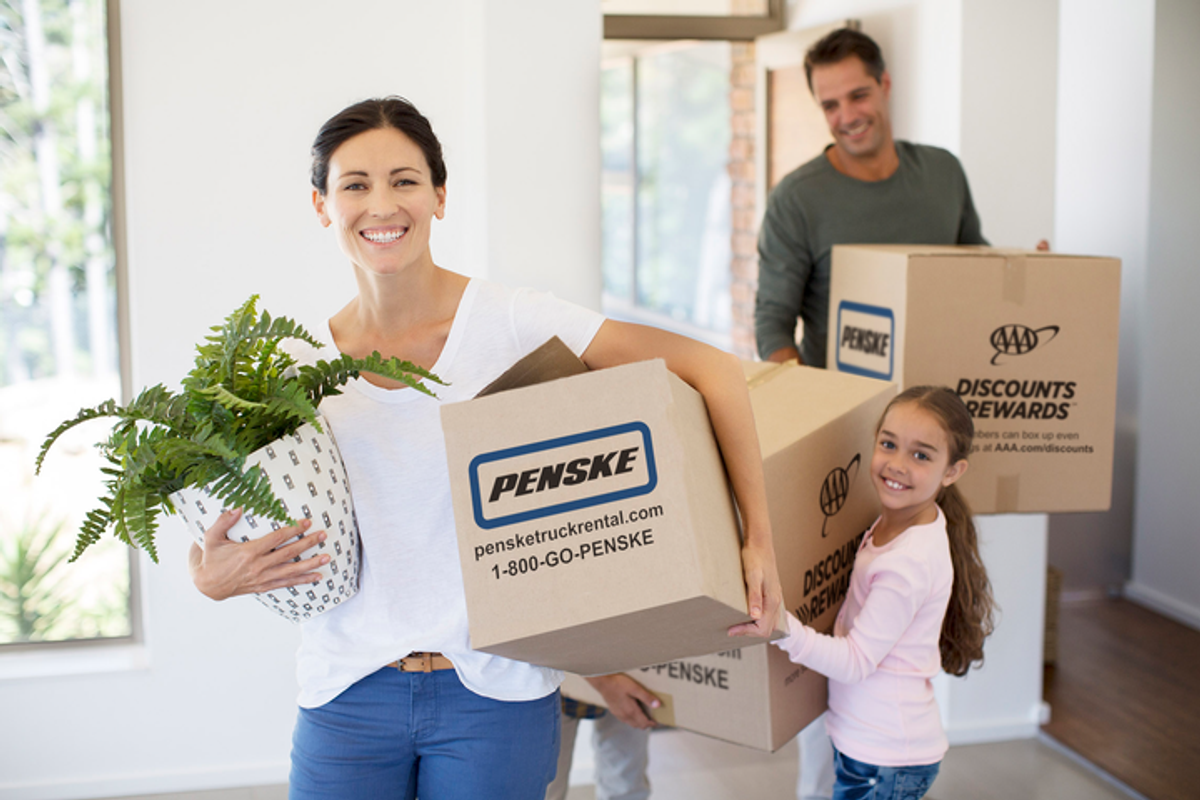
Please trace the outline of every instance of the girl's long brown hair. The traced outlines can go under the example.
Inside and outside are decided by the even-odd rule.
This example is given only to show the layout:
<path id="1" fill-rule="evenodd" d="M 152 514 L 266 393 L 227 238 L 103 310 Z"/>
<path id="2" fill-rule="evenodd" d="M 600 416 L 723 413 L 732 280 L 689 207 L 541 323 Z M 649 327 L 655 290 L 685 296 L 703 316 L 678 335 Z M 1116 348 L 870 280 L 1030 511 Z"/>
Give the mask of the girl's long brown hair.
<path id="1" fill-rule="evenodd" d="M 994 613 L 996 608 L 987 574 L 979 552 L 977 533 L 969 506 L 953 483 L 940 491 L 936 501 L 945 516 L 954 576 L 951 596 L 941 631 L 939 645 L 943 670 L 950 674 L 962 677 L 974 664 L 982 665 L 984 640 L 994 631 Z M 968 458 L 974 433 L 973 422 L 967 409 L 957 394 L 947 387 L 918 386 L 907 389 L 891 401 L 883 414 L 898 404 L 911 402 L 928 411 L 941 423 L 949 442 L 949 465 Z"/>

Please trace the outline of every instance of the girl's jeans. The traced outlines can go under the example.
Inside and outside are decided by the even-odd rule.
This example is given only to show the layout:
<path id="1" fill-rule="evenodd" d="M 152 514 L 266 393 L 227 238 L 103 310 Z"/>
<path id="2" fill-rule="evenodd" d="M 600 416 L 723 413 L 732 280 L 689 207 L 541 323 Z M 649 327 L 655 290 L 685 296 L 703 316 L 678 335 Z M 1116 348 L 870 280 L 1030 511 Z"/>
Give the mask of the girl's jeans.
<path id="1" fill-rule="evenodd" d="M 540 800 L 555 772 L 560 732 L 560 698 L 558 692 L 530 702 L 505 702 L 484 698 L 463 687 L 453 669 L 422 673 L 385 667 L 354 684 L 335 699 L 316 709 L 301 709 L 294 732 L 289 797 L 293 800 L 374 798 L 410 800 L 419 795 L 422 800 Z"/>
<path id="2" fill-rule="evenodd" d="M 936 778 L 941 762 L 927 765 L 898 767 L 877 766 L 854 760 L 834 748 L 834 755 L 836 776 L 832 800 L 919 800 L 924 797 Z"/>

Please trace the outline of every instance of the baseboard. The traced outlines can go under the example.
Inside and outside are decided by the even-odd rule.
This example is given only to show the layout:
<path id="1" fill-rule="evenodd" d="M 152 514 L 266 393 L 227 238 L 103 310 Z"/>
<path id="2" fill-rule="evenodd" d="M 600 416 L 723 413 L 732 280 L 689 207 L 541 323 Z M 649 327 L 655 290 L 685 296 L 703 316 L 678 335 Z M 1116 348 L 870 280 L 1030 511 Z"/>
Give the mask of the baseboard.
<path id="1" fill-rule="evenodd" d="M 286 761 L 269 764 L 243 766 L 217 770 L 195 770 L 172 772 L 143 773 L 131 775 L 40 781 L 36 782 L 8 783 L 0 779 L 0 796 L 7 800 L 87 800 L 97 798 L 146 795 L 287 784 L 289 765 Z"/>
<path id="2" fill-rule="evenodd" d="M 1007 721 L 994 722 L 976 726 L 961 726 L 949 728 L 946 733 L 950 746 L 970 745 L 1036 738 L 1040 731 L 1038 722 L 1027 719 L 1014 719 Z"/>
<path id="3" fill-rule="evenodd" d="M 1200 630 L 1200 608 L 1174 598 L 1156 590 L 1129 580 L 1124 587 L 1124 597 L 1129 600 L 1196 630 Z"/>

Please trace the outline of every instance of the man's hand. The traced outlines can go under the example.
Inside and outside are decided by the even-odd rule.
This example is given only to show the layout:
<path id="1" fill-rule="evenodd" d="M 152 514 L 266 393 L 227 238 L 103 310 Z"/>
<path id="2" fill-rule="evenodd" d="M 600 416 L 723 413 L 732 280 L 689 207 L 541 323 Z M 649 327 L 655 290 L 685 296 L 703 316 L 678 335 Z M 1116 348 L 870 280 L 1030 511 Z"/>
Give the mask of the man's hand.
<path id="1" fill-rule="evenodd" d="M 793 347 L 785 347 L 777 350 L 770 354 L 766 360 L 770 362 L 779 363 L 785 363 L 791 361 L 795 361 L 802 365 L 804 364 L 797 348 Z"/>
<path id="2" fill-rule="evenodd" d="M 224 513 L 205 533 L 205 544 L 203 549 L 193 543 L 189 556 L 189 571 L 197 588 L 205 595 L 215 600 L 319 581 L 321 576 L 315 570 L 330 562 L 330 556 L 322 554 L 297 561 L 293 560 L 325 539 L 325 531 L 305 535 L 311 524 L 309 520 L 302 520 L 298 526 L 281 528 L 253 541 L 243 543 L 231 541 L 226 534 L 241 517 L 240 509 Z M 286 541 L 298 536 L 298 541 L 283 546 Z"/>
<path id="3" fill-rule="evenodd" d="M 634 679 L 623 673 L 585 678 L 602 695 L 609 710 L 617 719 L 637 729 L 648 729 L 656 726 L 654 720 L 646 714 L 645 708 L 659 708 L 662 702 L 652 693 Z"/>
<path id="4" fill-rule="evenodd" d="M 747 587 L 747 598 L 752 622 L 735 625 L 728 630 L 731 636 L 746 636 L 769 637 L 778 623 L 782 600 L 782 589 L 772 547 L 746 543 L 742 551 L 743 568 Z"/>

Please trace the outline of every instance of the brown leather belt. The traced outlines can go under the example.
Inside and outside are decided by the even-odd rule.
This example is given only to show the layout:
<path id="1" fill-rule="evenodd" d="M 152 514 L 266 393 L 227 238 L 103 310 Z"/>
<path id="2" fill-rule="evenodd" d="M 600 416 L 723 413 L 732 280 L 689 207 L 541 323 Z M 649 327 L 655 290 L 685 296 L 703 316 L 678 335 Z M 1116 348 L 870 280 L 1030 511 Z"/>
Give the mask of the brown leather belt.
<path id="1" fill-rule="evenodd" d="M 403 672 L 422 672 L 427 673 L 440 670 L 453 669 L 454 665 L 451 661 L 440 653 L 430 652 L 414 652 L 403 658 L 386 665 L 395 668 Z"/>

